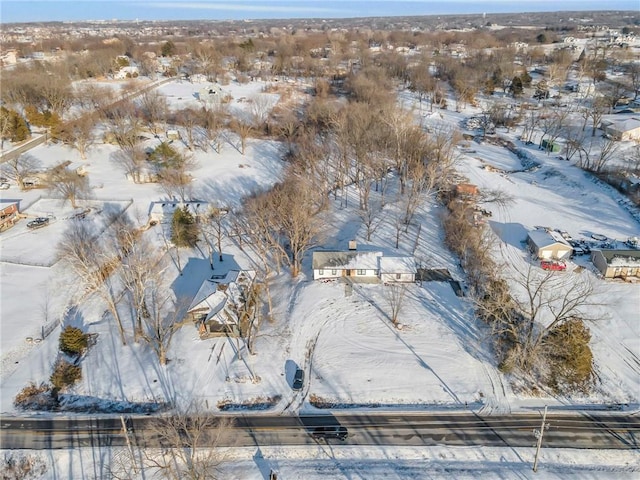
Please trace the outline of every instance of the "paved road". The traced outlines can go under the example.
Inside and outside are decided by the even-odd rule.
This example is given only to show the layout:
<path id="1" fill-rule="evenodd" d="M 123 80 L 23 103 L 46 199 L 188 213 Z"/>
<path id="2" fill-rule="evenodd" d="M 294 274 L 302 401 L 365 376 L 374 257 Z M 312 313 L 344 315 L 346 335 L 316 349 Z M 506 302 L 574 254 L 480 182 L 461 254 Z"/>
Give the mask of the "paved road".
<path id="1" fill-rule="evenodd" d="M 467 412 L 459 414 L 419 414 L 389 413 L 371 414 L 363 413 L 292 417 L 276 416 L 232 416 L 233 426 L 223 435 L 221 446 L 309 445 L 316 441 L 309 434 L 316 426 L 338 424 L 348 428 L 349 436 L 344 444 L 359 445 L 429 446 L 431 445 L 531 447 L 535 445 L 534 429 L 540 427 L 541 418 L 539 414 L 490 416 L 483 417 Z M 54 416 L 50 418 L 0 418 L 0 448 L 7 449 L 25 448 L 32 449 L 71 448 L 82 446 L 116 446 L 126 445 L 120 417 L 75 418 Z M 640 418 L 631 416 L 575 414 L 549 415 L 546 420 L 550 425 L 544 436 L 545 447 L 609 449 L 640 449 Z M 153 417 L 126 417 L 127 425 L 134 443 L 143 447 L 161 446 L 156 436 L 150 427 Z M 338 439 L 328 443 L 341 443 Z"/>

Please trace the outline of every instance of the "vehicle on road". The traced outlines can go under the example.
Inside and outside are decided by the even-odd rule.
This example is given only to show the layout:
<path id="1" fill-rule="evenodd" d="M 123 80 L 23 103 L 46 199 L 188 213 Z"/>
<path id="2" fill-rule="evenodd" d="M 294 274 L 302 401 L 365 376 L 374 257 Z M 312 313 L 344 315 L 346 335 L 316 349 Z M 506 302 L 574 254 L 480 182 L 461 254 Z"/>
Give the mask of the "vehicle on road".
<path id="1" fill-rule="evenodd" d="M 348 431 L 346 427 L 336 425 L 334 426 L 323 426 L 314 428 L 311 434 L 312 437 L 317 440 L 322 439 L 337 439 L 343 441 L 347 439 L 348 435 Z"/>
<path id="2" fill-rule="evenodd" d="M 304 370 L 298 368 L 295 373 L 292 385 L 292 389 L 296 391 L 298 391 L 302 389 L 304 384 Z"/>
<path id="3" fill-rule="evenodd" d="M 542 260 L 540 264 L 540 265 L 543 270 L 558 271 L 565 271 L 566 269 L 566 264 L 563 262 L 554 261 L 548 260 Z"/>
<path id="4" fill-rule="evenodd" d="M 34 229 L 41 228 L 48 225 L 49 223 L 49 218 L 43 217 L 37 217 L 37 218 L 27 223 L 27 227 L 30 229 Z"/>

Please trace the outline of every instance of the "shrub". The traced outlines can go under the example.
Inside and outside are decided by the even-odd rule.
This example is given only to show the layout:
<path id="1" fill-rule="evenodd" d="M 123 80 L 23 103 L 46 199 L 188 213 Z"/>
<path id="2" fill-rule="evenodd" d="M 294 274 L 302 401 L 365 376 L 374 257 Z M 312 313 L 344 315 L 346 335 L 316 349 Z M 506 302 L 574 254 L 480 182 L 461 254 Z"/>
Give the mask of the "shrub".
<path id="1" fill-rule="evenodd" d="M 21 453 L 5 452 L 3 460 L 0 466 L 0 479 L 5 480 L 23 480 L 41 478 L 47 470 L 47 463 L 38 455 L 25 454 Z"/>
<path id="2" fill-rule="evenodd" d="M 51 384 L 53 385 L 55 393 L 65 388 L 74 384 L 82 378 L 81 367 L 68 362 L 64 360 L 59 360 L 54 367 L 54 370 L 50 378 Z"/>
<path id="3" fill-rule="evenodd" d="M 85 334 L 81 329 L 70 326 L 68 326 L 60 333 L 59 344 L 60 350 L 64 353 L 71 356 L 80 356 L 88 347 L 88 334 Z"/>
<path id="4" fill-rule="evenodd" d="M 593 356 L 589 344 L 591 337 L 589 329 L 580 318 L 573 317 L 553 328 L 545 337 L 545 352 L 549 363 L 550 373 L 549 383 L 558 392 L 570 392 L 571 390 L 586 391 L 594 378 L 593 365 Z"/>
<path id="5" fill-rule="evenodd" d="M 14 399 L 14 406 L 27 409 L 45 410 L 54 406 L 55 405 L 55 401 L 51 395 L 51 385 L 47 384 L 43 382 L 38 385 L 33 382 L 31 382 L 19 392 Z"/>

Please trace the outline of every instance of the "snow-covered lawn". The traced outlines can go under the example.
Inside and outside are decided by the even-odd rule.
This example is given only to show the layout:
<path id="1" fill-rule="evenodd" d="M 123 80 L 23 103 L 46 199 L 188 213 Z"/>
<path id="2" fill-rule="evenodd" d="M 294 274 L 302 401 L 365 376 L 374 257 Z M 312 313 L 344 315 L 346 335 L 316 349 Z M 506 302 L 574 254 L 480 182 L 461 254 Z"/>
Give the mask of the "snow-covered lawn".
<path id="1" fill-rule="evenodd" d="M 273 280 L 274 322 L 264 321 L 256 342 L 256 355 L 248 355 L 240 342 L 223 338 L 201 340 L 194 326 L 186 325 L 175 335 L 167 367 L 160 367 L 146 344 L 122 346 L 102 303 L 93 298 L 72 311 L 67 310 L 77 281 L 53 264 L 56 243 L 68 215 L 62 206 L 40 204 L 30 197 L 29 215 L 53 210 L 57 220 L 49 227 L 28 233 L 22 223 L 0 236 L 2 242 L 0 282 L 2 307 L 2 355 L 1 412 L 13 412 L 12 398 L 29 381 L 47 381 L 55 357 L 57 330 L 40 344 L 25 345 L 25 338 L 36 334 L 43 321 L 41 304 L 50 297 L 49 319 L 61 318 L 97 334 L 97 343 L 82 361 L 83 379 L 70 392 L 87 402 L 108 399 L 125 402 L 179 402 L 197 398 L 214 410 L 224 403 L 258 402 L 280 412 L 315 411 L 312 399 L 332 404 L 379 405 L 388 408 L 474 408 L 486 413 L 550 404 L 639 403 L 640 284 L 606 282 L 596 276 L 587 257 L 576 257 L 569 267 L 586 266 L 582 273 L 570 272 L 565 275 L 585 275 L 596 281 L 601 320 L 591 326 L 597 371 L 601 382 L 595 394 L 585 398 L 531 397 L 511 390 L 508 380 L 498 371 L 489 349 L 486 329 L 476 321 L 467 298 L 456 296 L 449 282 L 427 282 L 409 285 L 400 318 L 401 330 L 391 326 L 384 284 L 355 284 L 351 289 L 339 282 L 312 282 L 310 256 L 305 259 L 300 277 L 292 281 L 285 271 Z M 459 170 L 482 189 L 500 189 L 512 194 L 515 202 L 506 206 L 482 205 L 493 212 L 488 224 L 495 235 L 495 255 L 506 270 L 522 268 L 530 262 L 522 244 L 527 231 L 539 225 L 566 230 L 576 239 L 596 233 L 621 241 L 640 232 L 639 224 L 620 201 L 620 195 L 568 163 L 522 145 L 542 165 L 538 171 L 503 173 L 520 169 L 517 157 L 502 146 L 471 142 L 459 165 Z M 430 200 L 418 210 L 414 224 L 401 238 L 396 250 L 392 203 L 385 206 L 379 227 L 368 241 L 357 217 L 357 193 L 349 189 L 349 208 L 333 200 L 326 217 L 330 228 L 318 247 L 344 250 L 349 239 L 390 254 L 413 255 L 424 268 L 445 269 L 464 286 L 464 276 L 455 257 L 444 247 L 440 222 L 441 208 Z M 221 152 L 195 152 L 194 197 L 236 206 L 245 194 L 274 184 L 282 175 L 279 143 L 251 139 L 246 154 L 240 155 L 231 138 Z M 141 223 L 145 223 L 150 203 L 164 197 L 155 184 L 132 185 L 110 157 L 116 147 L 100 144 L 91 149 L 85 166 L 95 193 L 92 202 L 131 204 L 126 210 Z M 182 276 L 176 269 L 167 271 L 176 295 L 194 296 L 203 280 L 211 274 L 205 251 L 181 251 Z M 216 274 L 232 267 L 255 268 L 257 255 L 228 240 L 223 247 L 225 262 L 215 264 Z M 35 148 L 31 153 L 49 167 L 67 159 L 79 161 L 78 153 L 62 146 L 48 145 Z M 162 86 L 161 91 L 171 97 L 174 108 L 192 99 L 187 94 L 198 86 L 177 82 Z M 261 93 L 264 83 L 226 86 L 235 100 Z M 422 121 L 458 125 L 465 112 L 440 111 Z M 296 366 L 307 372 L 304 391 L 295 394 L 289 385 Z M 480 168 L 486 163 L 501 171 Z M 392 189 L 386 199 L 395 198 Z"/>
<path id="2" fill-rule="evenodd" d="M 273 471 L 280 478 L 289 480 L 352 479 L 408 479 L 423 480 L 436 478 L 475 479 L 540 479 L 544 480 L 589 479 L 636 479 L 640 472 L 640 458 L 636 452 L 603 450 L 542 449 L 537 472 L 532 471 L 534 448 L 442 447 L 363 447 L 320 445 L 312 447 L 279 447 L 235 448 L 221 452 L 226 460 L 219 467 L 220 478 L 251 480 L 264 480 Z M 118 465 L 128 461 L 127 449 L 95 447 L 43 452 L 23 451 L 5 452 L 16 456 L 28 454 L 46 468 L 44 479 L 82 478 L 88 480 L 110 477 L 109 464 Z M 145 478 L 150 478 L 147 470 Z"/>

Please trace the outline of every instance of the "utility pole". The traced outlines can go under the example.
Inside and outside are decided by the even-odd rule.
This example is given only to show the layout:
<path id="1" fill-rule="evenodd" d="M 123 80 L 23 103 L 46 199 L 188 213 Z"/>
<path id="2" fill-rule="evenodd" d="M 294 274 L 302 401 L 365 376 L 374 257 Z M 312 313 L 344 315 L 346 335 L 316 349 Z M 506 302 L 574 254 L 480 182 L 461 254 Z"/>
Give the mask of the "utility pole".
<path id="1" fill-rule="evenodd" d="M 536 450 L 533 467 L 533 471 L 537 473 L 537 467 L 538 463 L 539 453 L 541 449 L 544 431 L 549 428 L 549 424 L 545 423 L 546 419 L 547 411 L 547 406 L 545 405 L 542 421 L 541 425 L 540 430 L 533 429 L 534 434 L 538 440 Z"/>
<path id="2" fill-rule="evenodd" d="M 120 417 L 123 429 L 123 433 L 125 436 L 128 448 L 129 449 L 133 465 L 134 472 L 137 474 L 138 472 L 136 461 L 134 455 L 134 451 L 130 440 L 129 433 L 129 429 L 128 429 L 125 421 L 124 416 L 121 415 Z"/>

